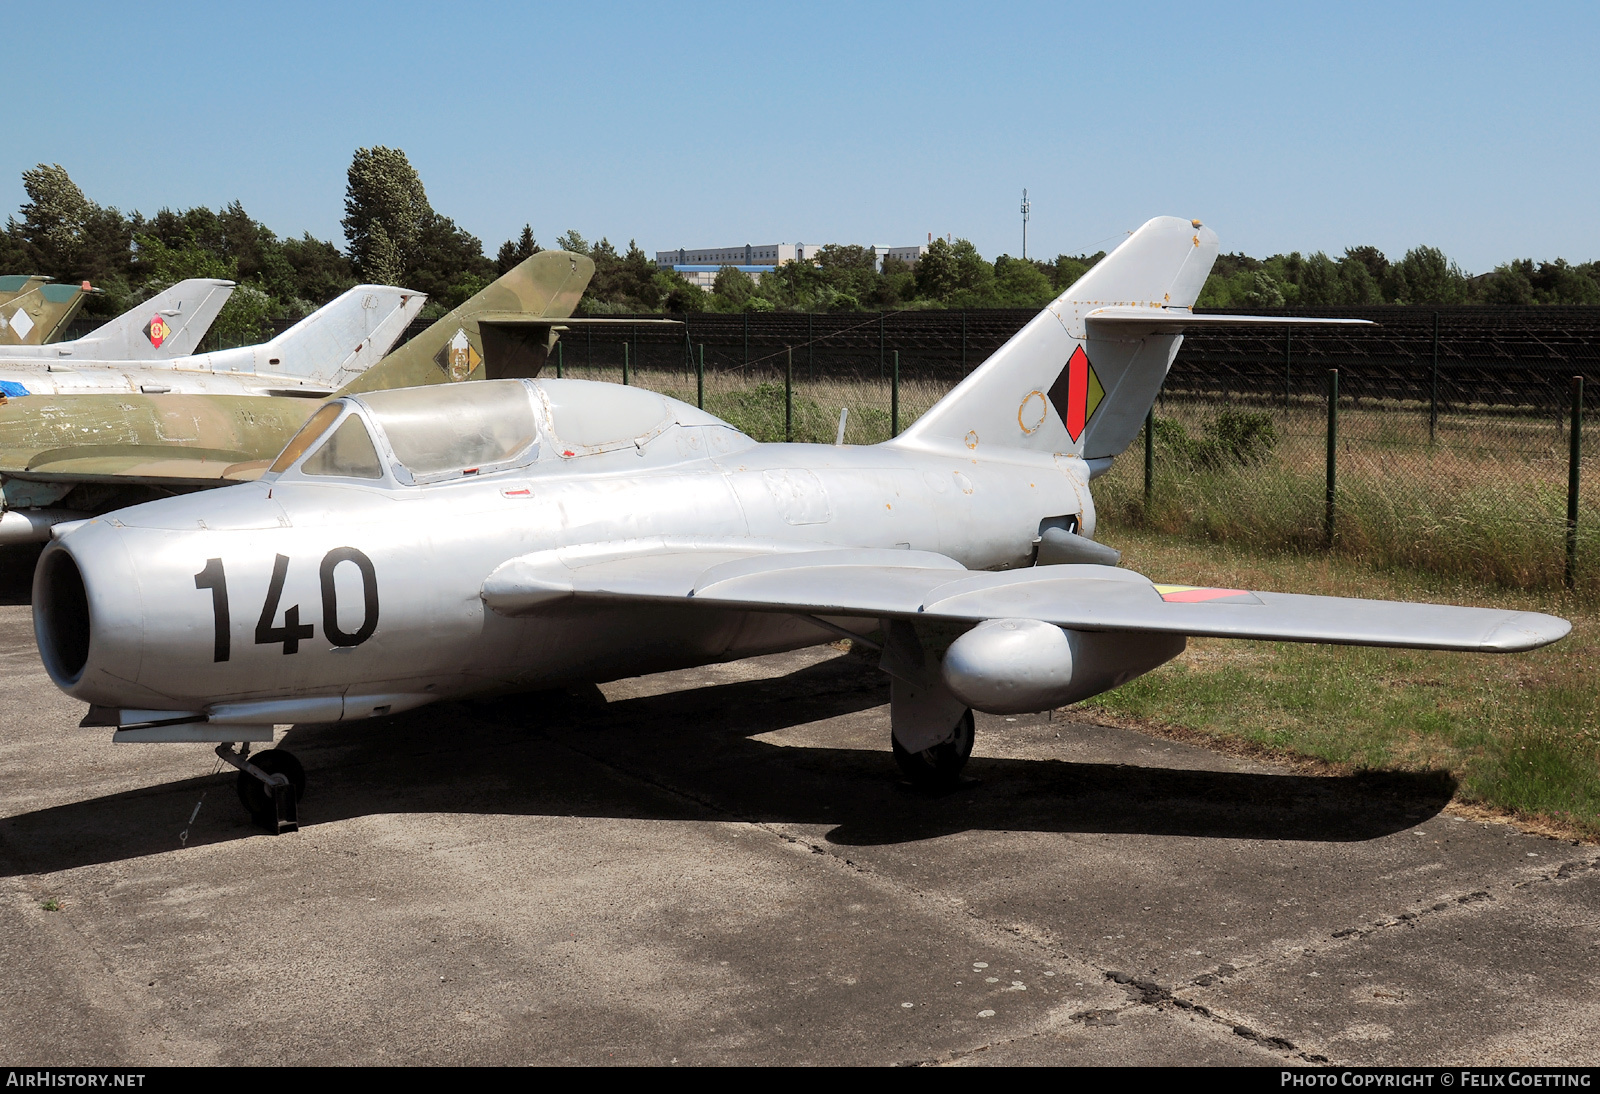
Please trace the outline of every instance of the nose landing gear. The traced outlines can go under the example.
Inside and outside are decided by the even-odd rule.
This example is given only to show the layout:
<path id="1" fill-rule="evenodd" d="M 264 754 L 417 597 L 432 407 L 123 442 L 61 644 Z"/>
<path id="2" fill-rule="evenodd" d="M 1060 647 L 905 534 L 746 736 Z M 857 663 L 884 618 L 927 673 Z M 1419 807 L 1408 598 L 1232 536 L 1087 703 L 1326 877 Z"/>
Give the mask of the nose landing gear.
<path id="1" fill-rule="evenodd" d="M 252 819 L 274 834 L 296 831 L 298 827 L 297 802 L 304 792 L 305 778 L 303 767 L 291 753 L 280 749 L 265 750 L 249 760 L 249 745 L 246 741 L 236 753 L 230 743 L 220 744 L 215 751 L 220 759 L 238 769 L 237 789 L 242 803 Z"/>

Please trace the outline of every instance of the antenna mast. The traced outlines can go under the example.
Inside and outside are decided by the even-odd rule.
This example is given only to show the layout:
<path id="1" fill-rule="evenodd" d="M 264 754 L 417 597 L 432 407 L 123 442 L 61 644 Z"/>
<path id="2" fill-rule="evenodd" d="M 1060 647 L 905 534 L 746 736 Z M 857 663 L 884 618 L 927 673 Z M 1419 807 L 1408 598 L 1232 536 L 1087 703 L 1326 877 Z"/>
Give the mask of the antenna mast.
<path id="1" fill-rule="evenodd" d="M 1021 206 L 1022 224 L 1022 257 L 1025 261 L 1027 257 L 1027 227 L 1030 217 L 1030 205 L 1026 188 L 1022 192 Z"/>

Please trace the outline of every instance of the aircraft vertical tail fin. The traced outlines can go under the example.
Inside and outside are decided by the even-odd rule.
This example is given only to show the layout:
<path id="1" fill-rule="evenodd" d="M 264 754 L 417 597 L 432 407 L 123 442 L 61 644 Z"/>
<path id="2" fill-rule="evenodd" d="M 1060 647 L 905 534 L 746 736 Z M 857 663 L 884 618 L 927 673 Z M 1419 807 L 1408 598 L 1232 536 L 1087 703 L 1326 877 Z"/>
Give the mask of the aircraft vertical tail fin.
<path id="1" fill-rule="evenodd" d="M 100 360 L 139 360 L 168 359 L 193 355 L 233 290 L 235 282 L 219 279 L 185 279 L 72 343 L 72 352 L 78 356 Z"/>
<path id="2" fill-rule="evenodd" d="M 84 282 L 79 285 L 55 283 L 40 275 L 14 275 L 0 278 L 0 346 L 40 346 L 57 340 L 82 306 L 87 294 L 100 292 Z"/>
<path id="3" fill-rule="evenodd" d="M 562 251 L 542 251 L 527 259 L 340 389 L 338 395 L 481 378 L 536 374 L 555 341 L 553 326 L 573 313 L 594 272 L 594 262 L 585 256 Z"/>
<path id="4" fill-rule="evenodd" d="M 333 388 L 349 383 L 385 356 L 423 307 L 427 295 L 412 290 L 386 286 L 357 285 L 256 349 L 257 371 L 290 376 Z"/>
<path id="5" fill-rule="evenodd" d="M 1151 329 L 1126 332 L 1093 322 L 1089 314 L 1108 308 L 1155 317 L 1189 314 L 1219 250 L 1217 235 L 1197 221 L 1161 216 L 1145 223 L 1079 279 L 891 444 L 936 447 L 963 445 L 978 452 L 993 446 L 1094 457 L 1115 454 L 1136 434 L 1181 343 L 1181 328 L 1157 319 Z"/>

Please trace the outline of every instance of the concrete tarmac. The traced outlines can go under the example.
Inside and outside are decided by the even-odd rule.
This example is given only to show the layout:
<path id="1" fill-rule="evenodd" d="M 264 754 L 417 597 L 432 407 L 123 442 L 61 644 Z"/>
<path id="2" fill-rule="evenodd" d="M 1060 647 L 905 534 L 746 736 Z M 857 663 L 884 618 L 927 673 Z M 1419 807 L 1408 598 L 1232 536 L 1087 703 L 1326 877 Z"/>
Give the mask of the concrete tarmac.
<path id="1" fill-rule="evenodd" d="M 364 1063 L 897 1064 L 1594 1064 L 1600 1056 L 1600 851 L 1445 814 L 1449 782 L 1432 776 L 1308 777 L 1131 732 L 1042 716 L 980 718 L 968 782 L 942 797 L 919 794 L 899 781 L 888 749 L 887 684 L 865 661 L 825 648 L 613 683 L 586 693 L 447 705 L 350 727 L 296 726 L 282 736 L 309 774 L 299 833 L 273 837 L 252 827 L 207 745 L 111 745 L 108 730 L 75 728 L 85 708 L 56 692 L 37 661 L 26 604 L 0 607 L 0 787 L 0 1064 Z"/>

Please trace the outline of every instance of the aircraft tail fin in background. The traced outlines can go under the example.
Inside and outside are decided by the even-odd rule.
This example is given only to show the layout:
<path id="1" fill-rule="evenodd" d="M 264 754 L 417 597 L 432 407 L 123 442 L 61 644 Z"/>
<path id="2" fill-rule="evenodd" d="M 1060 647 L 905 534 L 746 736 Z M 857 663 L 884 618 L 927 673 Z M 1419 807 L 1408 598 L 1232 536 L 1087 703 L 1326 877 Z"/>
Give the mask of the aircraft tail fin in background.
<path id="1" fill-rule="evenodd" d="M 527 259 L 340 389 L 338 395 L 481 378 L 505 378 L 537 375 L 556 339 L 555 327 L 573 313 L 594 272 L 594 262 L 585 256 L 562 251 L 542 251 Z"/>
<path id="2" fill-rule="evenodd" d="M 235 282 L 219 279 L 187 279 L 176 284 L 70 344 L 74 355 L 99 360 L 139 360 L 168 359 L 193 355 L 233 290 Z"/>
<path id="3" fill-rule="evenodd" d="M 81 285 L 52 283 L 49 278 L 36 275 L 0 276 L 0 346 L 37 346 L 52 342 L 60 337 L 82 306 L 88 293 L 100 293 L 85 281 Z"/>
<path id="4" fill-rule="evenodd" d="M 1160 216 L 1145 223 L 1071 286 L 891 444 L 941 448 L 961 445 L 978 452 L 994 447 L 1083 456 L 1103 468 L 1137 436 L 1179 349 L 1184 328 L 1217 324 L 1361 323 L 1355 320 L 1299 319 L 1194 314 L 1192 310 L 1219 251 L 1218 236 L 1199 221 Z"/>
<path id="5" fill-rule="evenodd" d="M 427 295 L 407 289 L 372 285 L 358 285 L 303 319 L 259 348 L 255 357 L 267 359 L 268 370 L 334 388 L 350 382 L 387 354 L 425 304 Z"/>

